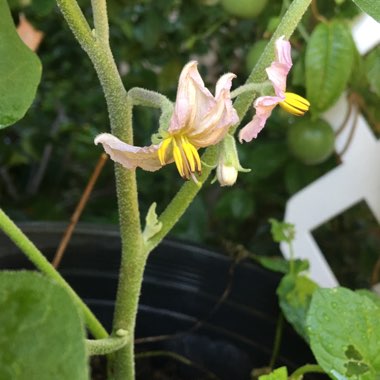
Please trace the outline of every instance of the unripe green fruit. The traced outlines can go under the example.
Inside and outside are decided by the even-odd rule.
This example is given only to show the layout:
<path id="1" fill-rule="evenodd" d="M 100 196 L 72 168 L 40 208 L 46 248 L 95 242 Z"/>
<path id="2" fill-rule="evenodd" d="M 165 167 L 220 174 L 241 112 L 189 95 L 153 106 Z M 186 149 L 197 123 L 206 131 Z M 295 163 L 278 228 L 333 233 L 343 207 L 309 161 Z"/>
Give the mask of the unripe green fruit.
<path id="1" fill-rule="evenodd" d="M 335 137 L 334 132 L 328 123 L 320 119 L 313 121 L 304 119 L 297 122 L 289 127 L 288 136 L 288 142 L 289 148 L 293 155 L 305 164 L 309 164 L 311 165 L 320 163 L 326 160 L 331 155 L 334 150 L 334 145 Z"/>
<path id="2" fill-rule="evenodd" d="M 269 41 L 263 40 L 259 40 L 252 45 L 248 51 L 247 55 L 246 56 L 246 69 L 248 74 L 250 74 L 252 70 L 261 56 L 268 42 Z"/>
<path id="3" fill-rule="evenodd" d="M 242 18 L 254 18 L 258 16 L 266 6 L 268 0 L 221 0 L 221 4 L 225 10 L 225 11 L 234 16 Z"/>

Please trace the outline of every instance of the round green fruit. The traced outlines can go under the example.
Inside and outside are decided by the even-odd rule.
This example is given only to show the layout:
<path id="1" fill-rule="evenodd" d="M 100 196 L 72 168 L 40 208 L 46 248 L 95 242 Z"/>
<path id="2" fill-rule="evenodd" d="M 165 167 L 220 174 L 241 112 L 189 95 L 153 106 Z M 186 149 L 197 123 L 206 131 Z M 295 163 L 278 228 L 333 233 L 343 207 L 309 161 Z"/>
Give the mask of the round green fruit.
<path id="1" fill-rule="evenodd" d="M 244 18 L 254 18 L 262 12 L 266 5 L 268 0 L 221 0 L 221 4 L 227 13 L 237 17 Z"/>
<path id="2" fill-rule="evenodd" d="M 318 164 L 326 160 L 331 155 L 334 150 L 334 145 L 335 137 L 334 132 L 328 123 L 320 119 L 314 121 L 308 120 L 301 120 L 290 126 L 288 132 L 288 143 L 290 150 L 294 156 L 304 163 L 307 164 Z"/>

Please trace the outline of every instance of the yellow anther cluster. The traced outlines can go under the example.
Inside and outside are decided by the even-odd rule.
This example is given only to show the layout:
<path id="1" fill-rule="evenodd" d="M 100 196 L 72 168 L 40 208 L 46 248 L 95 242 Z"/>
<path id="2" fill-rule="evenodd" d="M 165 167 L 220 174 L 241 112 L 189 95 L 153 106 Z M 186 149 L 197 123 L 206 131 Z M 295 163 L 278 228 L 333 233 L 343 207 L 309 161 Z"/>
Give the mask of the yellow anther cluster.
<path id="1" fill-rule="evenodd" d="M 161 165 L 165 165 L 167 161 L 173 158 L 176 165 L 178 171 L 182 178 L 186 179 L 190 179 L 196 170 L 201 175 L 201 162 L 200 157 L 196 148 L 189 141 L 186 136 L 180 135 L 172 135 L 166 138 L 165 138 L 158 150 L 158 157 L 160 161 Z"/>
<path id="2" fill-rule="evenodd" d="M 310 104 L 308 100 L 296 94 L 288 92 L 286 92 L 285 95 L 285 100 L 279 103 L 280 106 L 286 111 L 292 114 L 297 116 L 301 116 L 303 115 L 309 110 Z"/>

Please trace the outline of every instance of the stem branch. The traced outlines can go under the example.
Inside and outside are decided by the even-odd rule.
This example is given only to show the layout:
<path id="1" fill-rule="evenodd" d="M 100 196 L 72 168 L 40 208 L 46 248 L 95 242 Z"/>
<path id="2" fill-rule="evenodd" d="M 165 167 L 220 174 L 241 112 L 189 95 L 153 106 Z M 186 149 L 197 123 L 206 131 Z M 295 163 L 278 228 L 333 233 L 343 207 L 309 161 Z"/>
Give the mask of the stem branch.
<path id="1" fill-rule="evenodd" d="M 5 213 L 1 208 L 0 211 L 0 226 L 4 232 L 14 243 L 29 259 L 39 270 L 54 280 L 68 291 L 74 302 L 78 305 L 82 312 L 87 326 L 89 330 L 95 338 L 99 339 L 108 337 L 108 333 L 87 306 L 75 292 L 66 281 L 55 269 L 45 257 L 38 249 L 28 238 L 13 222 Z"/>

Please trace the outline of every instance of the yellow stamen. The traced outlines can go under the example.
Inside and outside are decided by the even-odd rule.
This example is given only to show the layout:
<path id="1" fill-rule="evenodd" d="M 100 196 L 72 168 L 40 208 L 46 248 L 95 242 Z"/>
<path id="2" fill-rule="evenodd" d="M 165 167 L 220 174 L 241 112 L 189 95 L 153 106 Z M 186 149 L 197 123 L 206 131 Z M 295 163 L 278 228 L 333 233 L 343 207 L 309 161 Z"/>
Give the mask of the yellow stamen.
<path id="1" fill-rule="evenodd" d="M 306 112 L 309 110 L 310 104 L 307 99 L 304 98 L 296 94 L 287 92 L 285 94 L 285 100 L 279 103 L 280 106 L 286 111 L 294 115 L 298 116 L 302 116 Z"/>
<path id="2" fill-rule="evenodd" d="M 168 160 L 173 157 L 178 171 L 182 178 L 189 179 L 192 177 L 196 181 L 193 173 L 196 171 L 201 175 L 201 161 L 197 150 L 193 144 L 188 139 L 185 135 L 178 134 L 176 135 L 171 135 L 165 138 L 157 152 L 161 165 L 165 165 Z"/>
<path id="3" fill-rule="evenodd" d="M 201 162 L 199 154 L 196 148 L 190 143 L 188 143 L 188 146 L 191 152 L 193 157 L 194 157 L 196 165 L 196 169 L 199 174 L 201 174 Z"/>
<path id="4" fill-rule="evenodd" d="M 190 171 L 193 172 L 195 171 L 195 161 L 191 148 L 192 146 L 188 141 L 186 137 L 181 137 L 181 144 L 183 149 L 184 155 L 190 167 Z"/>
<path id="5" fill-rule="evenodd" d="M 161 164 L 161 165 L 165 165 L 166 162 L 165 159 L 168 148 L 172 141 L 172 137 L 165 138 L 158 150 L 158 157 Z"/>
<path id="6" fill-rule="evenodd" d="M 173 157 L 178 171 L 182 178 L 183 177 L 184 179 L 185 176 L 184 163 L 181 152 L 177 144 L 175 139 L 173 139 Z"/>

